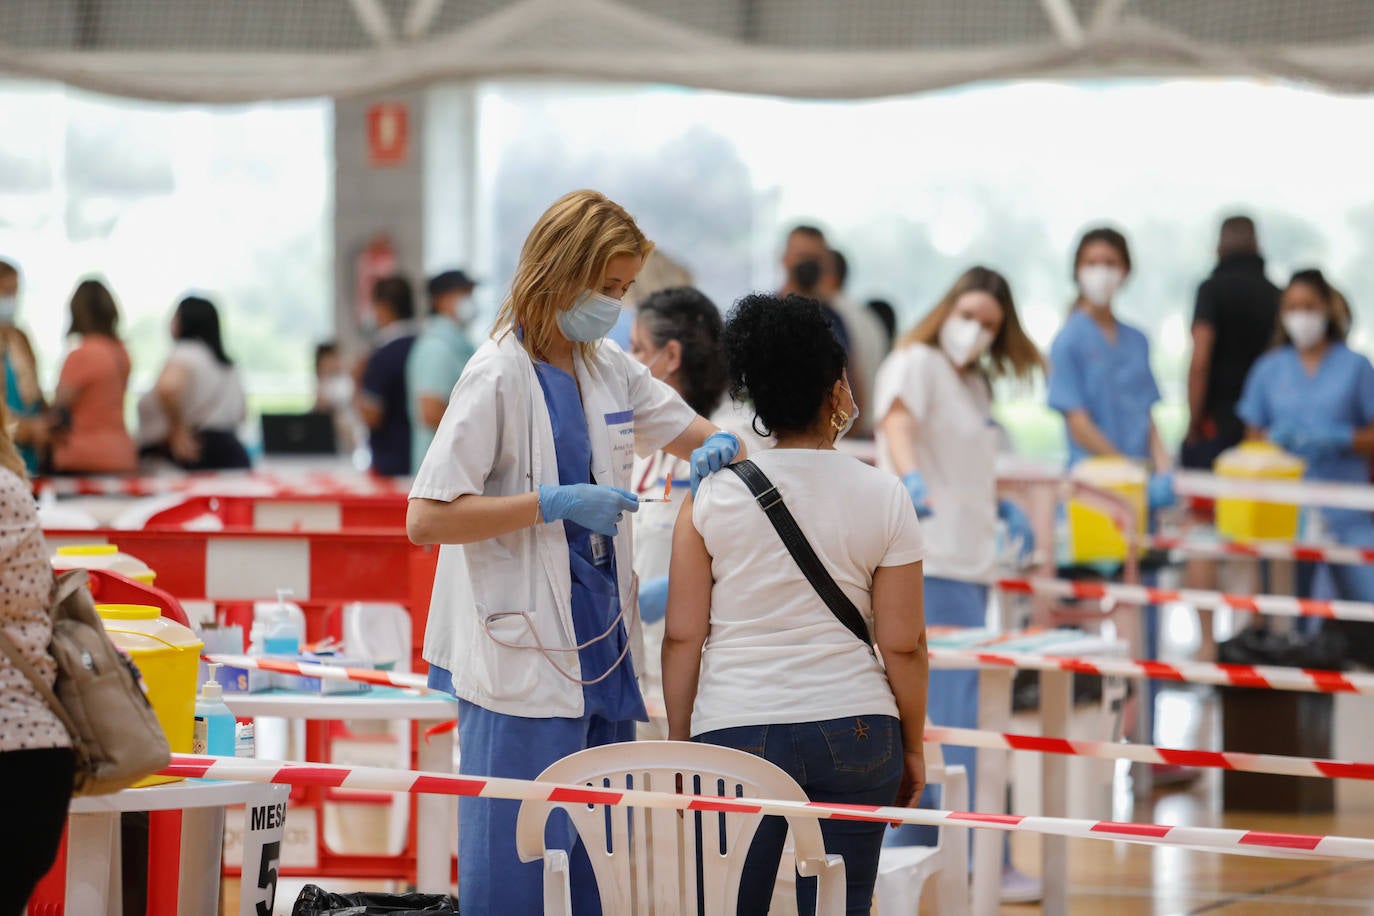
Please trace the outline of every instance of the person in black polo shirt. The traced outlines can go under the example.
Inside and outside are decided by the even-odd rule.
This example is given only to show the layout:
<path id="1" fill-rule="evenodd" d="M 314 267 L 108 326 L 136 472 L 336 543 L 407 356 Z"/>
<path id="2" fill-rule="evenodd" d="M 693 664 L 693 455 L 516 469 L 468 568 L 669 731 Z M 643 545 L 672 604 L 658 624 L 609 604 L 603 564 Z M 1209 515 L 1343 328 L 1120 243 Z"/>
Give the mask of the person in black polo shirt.
<path id="1" fill-rule="evenodd" d="M 1218 247 L 1218 263 L 1210 277 L 1199 285 L 1192 325 L 1193 350 L 1188 377 L 1190 420 L 1180 458 L 1182 467 L 1209 470 L 1218 455 L 1243 440 L 1246 425 L 1234 413 L 1247 375 L 1254 362 L 1270 347 L 1274 337 L 1280 290 L 1266 278 L 1254 223 L 1248 216 L 1232 216 L 1222 222 Z"/>
<path id="2" fill-rule="evenodd" d="M 411 284 L 402 276 L 390 276 L 378 280 L 374 286 L 372 299 L 376 323 L 375 348 L 365 367 L 357 400 L 357 409 L 368 428 L 374 473 L 384 476 L 405 476 L 411 473 L 411 430 L 406 378 L 406 364 L 417 333 Z"/>

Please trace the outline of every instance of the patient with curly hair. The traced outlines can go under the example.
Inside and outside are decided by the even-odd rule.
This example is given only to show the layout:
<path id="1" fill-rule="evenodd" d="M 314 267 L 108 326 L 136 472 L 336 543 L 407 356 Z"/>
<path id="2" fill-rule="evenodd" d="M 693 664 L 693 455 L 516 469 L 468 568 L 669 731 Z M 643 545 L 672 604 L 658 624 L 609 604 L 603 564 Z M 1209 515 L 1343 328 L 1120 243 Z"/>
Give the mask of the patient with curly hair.
<path id="1" fill-rule="evenodd" d="M 733 398 L 752 403 L 758 432 L 775 436 L 777 446 L 754 457 L 754 489 L 737 473 L 712 474 L 685 503 L 675 525 L 663 658 L 663 677 L 670 738 L 731 747 L 763 757 L 788 772 L 814 802 L 916 806 L 926 779 L 923 746 L 928 666 L 922 590 L 923 539 L 911 501 L 899 480 L 835 448 L 858 414 L 846 375 L 846 356 L 818 302 L 799 296 L 752 295 L 739 300 L 729 316 L 723 336 Z M 867 914 L 871 905 L 884 824 L 822 819 L 820 823 L 827 853 L 844 857 L 848 913 Z M 748 854 L 739 894 L 738 912 L 767 913 L 786 834 L 785 819 L 764 818 Z M 823 599 L 764 511 L 778 496 L 840 594 Z M 813 912 L 816 880 L 803 878 L 796 886 L 799 912 Z"/>

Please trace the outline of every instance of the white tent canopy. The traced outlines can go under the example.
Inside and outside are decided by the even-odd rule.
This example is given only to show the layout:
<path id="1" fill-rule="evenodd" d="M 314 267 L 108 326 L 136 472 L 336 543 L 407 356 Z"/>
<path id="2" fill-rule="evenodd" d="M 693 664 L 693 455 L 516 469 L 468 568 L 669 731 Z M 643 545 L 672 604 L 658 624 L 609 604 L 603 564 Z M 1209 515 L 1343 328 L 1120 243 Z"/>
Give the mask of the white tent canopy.
<path id="1" fill-rule="evenodd" d="M 0 74 L 57 80 L 97 91 L 163 100 L 222 102 L 317 96 L 345 97 L 447 80 L 531 76 L 657 82 L 779 96 L 837 98 L 899 94 L 986 79 L 1131 75 L 1238 75 L 1282 77 L 1353 93 L 1374 90 L 1374 2 L 1370 0 L 512 0 L 10 0 L 0 5 Z"/>

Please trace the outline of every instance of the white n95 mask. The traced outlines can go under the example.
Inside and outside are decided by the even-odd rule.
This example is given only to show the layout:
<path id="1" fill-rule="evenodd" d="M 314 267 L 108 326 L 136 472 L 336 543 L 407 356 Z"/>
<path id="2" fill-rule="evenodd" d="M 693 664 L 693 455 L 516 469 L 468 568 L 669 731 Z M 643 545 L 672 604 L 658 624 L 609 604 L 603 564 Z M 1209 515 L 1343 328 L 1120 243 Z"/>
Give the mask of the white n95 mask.
<path id="1" fill-rule="evenodd" d="M 1284 313 L 1281 320 L 1283 328 L 1297 349 L 1301 351 L 1309 349 L 1322 340 L 1327 333 L 1328 321 L 1326 315 L 1320 312 L 1303 310 Z"/>
<path id="2" fill-rule="evenodd" d="M 975 361 L 987 351 L 994 339 L 994 335 L 978 322 L 966 317 L 951 314 L 941 326 L 939 334 L 939 343 L 942 350 L 957 367 L 963 368 Z"/>
<path id="3" fill-rule="evenodd" d="M 1114 296 L 1124 282 L 1124 272 L 1119 268 L 1104 264 L 1092 264 L 1080 268 L 1077 273 L 1077 280 L 1080 291 L 1084 298 L 1095 306 L 1104 307 L 1110 304 Z"/>

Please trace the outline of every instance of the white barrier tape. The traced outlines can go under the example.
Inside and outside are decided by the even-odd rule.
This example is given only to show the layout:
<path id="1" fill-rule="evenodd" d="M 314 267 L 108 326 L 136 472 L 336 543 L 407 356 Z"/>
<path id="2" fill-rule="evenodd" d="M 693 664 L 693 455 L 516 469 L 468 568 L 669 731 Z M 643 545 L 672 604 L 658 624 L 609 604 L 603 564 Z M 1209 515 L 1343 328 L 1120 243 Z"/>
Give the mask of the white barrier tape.
<path id="1" fill-rule="evenodd" d="M 505 778 L 477 778 L 438 773 L 174 754 L 170 765 L 161 772 L 165 775 L 326 787 L 340 787 L 409 793 L 425 793 L 551 803 L 624 806 L 675 810 L 793 816 L 874 822 L 975 827 L 1155 845 L 1178 846 L 1223 853 L 1290 858 L 1342 858 L 1374 860 L 1374 840 L 1341 836 L 1304 835 L 1230 829 L 1177 826 L 905 808 L 690 795 L 561 784 Z"/>
<path id="2" fill-rule="evenodd" d="M 1322 562 L 1343 565 L 1374 565 L 1374 549 L 1336 545 L 1323 545 L 1294 542 L 1255 542 L 1251 543 L 1223 542 L 1202 539 L 1156 536 L 1151 539 L 1151 547 L 1181 556 L 1214 559 L 1241 558 L 1293 561 Z"/>
<path id="3" fill-rule="evenodd" d="M 1362 484 L 1350 484 L 1313 481 L 1283 481 L 1244 479 L 1219 476 L 1205 472 L 1181 471 L 1174 474 L 1175 494 L 1181 497 L 1225 498 L 1304 506 L 1352 509 L 1374 511 L 1374 487 Z"/>
<path id="4" fill-rule="evenodd" d="M 1117 760 L 1294 776 L 1374 780 L 1374 763 L 1235 752 L 1176 749 L 1150 745 L 1070 739 L 926 725 L 925 740 L 936 743 L 979 748 L 1028 751 Z"/>
<path id="5" fill-rule="evenodd" d="M 1374 694 L 1374 675 L 1325 670 L 1269 666 L 1230 665 L 1196 662 L 1165 662 L 1102 657 L 1091 659 L 1010 652 L 1000 653 L 960 650 L 930 649 L 932 667 L 950 669 L 999 667 L 1030 670 L 1065 671 L 1089 675 L 1155 679 L 1179 682 L 1308 692 Z"/>
<path id="6" fill-rule="evenodd" d="M 1174 590 L 1116 583 L 1039 578 L 1027 579 L 1006 578 L 997 581 L 997 588 L 1007 592 L 1080 600 L 1111 599 L 1128 605 L 1143 606 L 1180 602 L 1201 609 L 1219 610 L 1228 609 L 1258 613 L 1271 616 L 1306 617 L 1355 621 L 1374 621 L 1374 604 L 1365 602 L 1315 600 L 1275 595 L 1242 595 L 1200 590 Z"/>
<path id="7" fill-rule="evenodd" d="M 201 657 L 208 662 L 218 663 L 227 667 L 260 670 L 306 677 L 333 680 L 347 680 L 410 689 L 455 700 L 451 694 L 429 687 L 423 675 L 329 665 L 318 663 L 304 663 L 254 656 L 219 654 L 208 654 Z"/>

